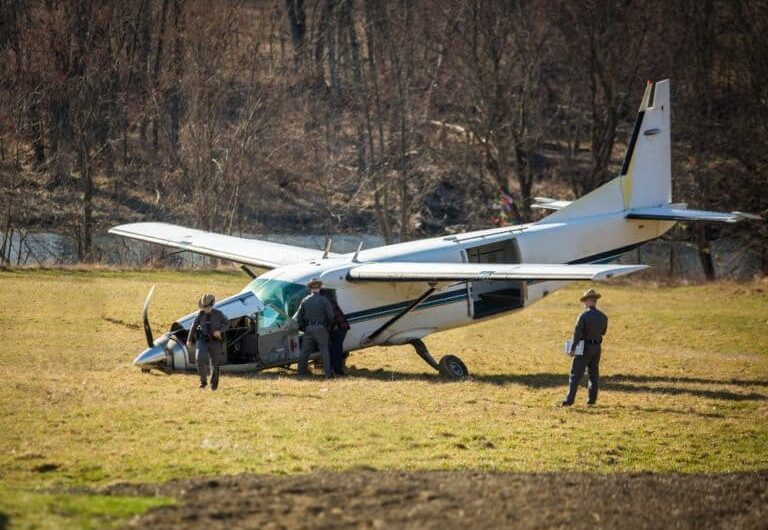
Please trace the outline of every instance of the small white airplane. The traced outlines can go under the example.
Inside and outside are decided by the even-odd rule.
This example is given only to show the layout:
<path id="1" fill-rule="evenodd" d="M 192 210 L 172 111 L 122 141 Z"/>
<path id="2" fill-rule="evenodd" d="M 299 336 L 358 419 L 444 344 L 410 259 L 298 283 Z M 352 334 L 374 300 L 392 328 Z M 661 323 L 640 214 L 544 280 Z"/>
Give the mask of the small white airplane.
<path id="1" fill-rule="evenodd" d="M 733 221 L 762 218 L 741 212 L 723 213 L 687 209 L 687 205 L 671 203 L 670 81 L 664 80 L 647 86 L 619 176 L 574 202 L 538 198 L 535 207 L 556 211 L 538 222 L 390 245 L 341 255 L 325 251 L 211 233 L 164 223 L 135 223 L 113 227 L 109 233 L 239 263 L 254 278 L 241 292 L 215 304 L 230 319 L 231 327 L 226 336 L 226 359 L 221 371 L 255 371 L 297 363 L 301 337 L 296 324 L 291 318 L 305 294 L 307 281 L 318 277 L 348 316 L 351 326 L 343 347 L 348 352 L 376 345 L 413 345 L 418 355 L 447 378 L 463 378 L 469 373 L 461 359 L 450 354 L 436 362 L 421 340 L 431 333 L 462 326 L 525 308 L 573 280 L 604 280 L 643 270 L 646 266 L 610 264 L 619 256 L 669 231 L 677 221 Z M 184 346 L 195 312 L 176 321 L 163 336 L 154 341 L 146 314 L 152 291 L 144 304 L 144 325 L 148 348 L 133 361 L 144 370 L 185 371 L 195 369 L 194 353 Z M 257 277 L 247 266 L 272 269 Z"/>

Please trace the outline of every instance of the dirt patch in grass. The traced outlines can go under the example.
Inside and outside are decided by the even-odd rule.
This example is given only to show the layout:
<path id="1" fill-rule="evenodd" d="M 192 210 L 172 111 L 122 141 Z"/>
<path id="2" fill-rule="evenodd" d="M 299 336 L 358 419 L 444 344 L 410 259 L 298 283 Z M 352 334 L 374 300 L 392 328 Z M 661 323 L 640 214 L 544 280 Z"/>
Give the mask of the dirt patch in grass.
<path id="1" fill-rule="evenodd" d="M 581 528 L 764 528 L 768 515 L 768 472 L 704 475 L 660 474 L 596 474 L 574 473 L 514 474 L 472 472 L 382 472 L 363 470 L 358 471 L 287 476 L 243 475 L 171 482 L 158 486 L 113 486 L 109 491 L 118 494 L 158 494 L 179 498 L 180 504 L 154 509 L 133 520 L 130 527 L 155 529 L 188 528 L 221 529 L 262 528 Z"/>

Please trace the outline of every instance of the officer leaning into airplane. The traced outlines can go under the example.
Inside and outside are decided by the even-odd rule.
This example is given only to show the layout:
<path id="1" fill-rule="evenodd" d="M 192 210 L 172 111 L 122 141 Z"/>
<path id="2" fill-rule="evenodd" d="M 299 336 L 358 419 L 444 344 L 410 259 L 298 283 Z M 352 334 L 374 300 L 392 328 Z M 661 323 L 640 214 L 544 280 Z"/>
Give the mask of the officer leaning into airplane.
<path id="1" fill-rule="evenodd" d="M 203 389 L 207 386 L 208 370 L 210 364 L 211 372 L 210 389 L 216 391 L 218 385 L 220 364 L 221 364 L 223 334 L 227 330 L 229 322 L 225 315 L 217 309 L 213 308 L 215 297 L 211 294 L 205 294 L 200 298 L 198 305 L 200 309 L 191 327 L 187 342 L 187 348 L 191 350 L 192 344 L 196 342 L 196 362 L 200 379 L 199 388 Z"/>
<path id="2" fill-rule="evenodd" d="M 608 318 L 605 314 L 596 308 L 597 300 L 602 296 L 593 289 L 587 289 L 580 299 L 586 309 L 578 318 L 575 326 L 570 354 L 573 358 L 569 381 L 569 388 L 565 399 L 560 405 L 564 407 L 573 405 L 578 386 L 586 370 L 588 370 L 589 382 L 589 388 L 588 405 L 594 405 L 597 399 L 599 380 L 599 367 L 602 338 L 607 333 Z M 575 355 L 575 348 L 580 340 L 584 341 L 583 355 Z"/>
<path id="3" fill-rule="evenodd" d="M 329 343 L 329 330 L 334 318 L 333 308 L 328 298 L 321 295 L 322 283 L 319 279 L 312 279 L 306 286 L 311 293 L 301 301 L 299 308 L 293 318 L 299 325 L 299 329 L 303 330 L 304 334 L 298 364 L 298 372 L 299 376 L 309 375 L 308 364 L 309 355 L 318 349 L 321 353 L 325 378 L 331 378 L 333 374 L 330 360 Z"/>

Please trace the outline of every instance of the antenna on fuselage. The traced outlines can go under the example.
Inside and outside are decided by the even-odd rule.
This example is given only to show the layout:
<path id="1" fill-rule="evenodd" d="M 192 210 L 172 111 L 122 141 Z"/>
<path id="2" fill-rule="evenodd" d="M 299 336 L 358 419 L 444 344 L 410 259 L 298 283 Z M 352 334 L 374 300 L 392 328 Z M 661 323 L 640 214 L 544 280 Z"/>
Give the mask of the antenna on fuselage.
<path id="1" fill-rule="evenodd" d="M 361 250 L 363 246 L 363 241 L 361 240 L 352 258 L 352 262 L 358 262 L 358 257 Z"/>
<path id="2" fill-rule="evenodd" d="M 332 244 L 332 239 L 327 237 L 324 252 L 321 259 L 327 259 L 329 255 Z"/>

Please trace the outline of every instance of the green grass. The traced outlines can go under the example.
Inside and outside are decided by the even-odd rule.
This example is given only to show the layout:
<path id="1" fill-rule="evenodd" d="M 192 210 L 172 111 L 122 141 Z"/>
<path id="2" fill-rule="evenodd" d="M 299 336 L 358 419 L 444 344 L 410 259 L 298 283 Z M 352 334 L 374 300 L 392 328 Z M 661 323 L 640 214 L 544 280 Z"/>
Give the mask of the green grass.
<path id="1" fill-rule="evenodd" d="M 584 285 L 574 285 L 519 313 L 429 337 L 426 342 L 435 355 L 458 354 L 470 368 L 472 379 L 459 383 L 444 382 L 407 347 L 373 348 L 351 355 L 355 376 L 342 381 L 296 381 L 292 375 L 276 372 L 243 377 L 225 376 L 218 393 L 198 391 L 194 375 L 141 374 L 130 362 L 145 346 L 139 326 L 141 306 L 150 285 L 157 285 L 150 318 L 156 332 L 165 331 L 173 319 L 190 312 L 202 291 L 222 297 L 240 290 L 248 279 L 240 273 L 76 271 L 0 271 L 0 377 L 3 384 L 0 412 L 0 510 L 9 514 L 7 497 L 29 500 L 31 514 L 37 502 L 58 507 L 58 497 L 29 493 L 30 489 L 99 486 L 117 482 L 149 482 L 215 473 L 296 473 L 319 469 L 479 469 L 503 471 L 644 471 L 717 472 L 768 468 L 768 282 L 677 287 L 601 284 L 601 305 L 611 318 L 601 367 L 604 383 L 598 408 L 585 408 L 586 391 L 581 389 L 576 407 L 564 411 L 553 407 L 564 395 L 569 362 L 559 351 L 579 311 L 578 294 Z M 99 505 L 100 497 L 82 497 L 80 506 Z M 142 506 L 126 500 L 126 509 Z"/>
<path id="2" fill-rule="evenodd" d="M 127 519 L 155 507 L 168 505 L 174 502 L 170 499 L 145 497 L 111 496 L 74 494 L 58 494 L 11 490 L 0 488 L 0 528 L 5 517 L 11 528 L 18 530 L 34 529 L 38 530 L 89 529 L 99 530 L 117 527 L 124 524 Z"/>

